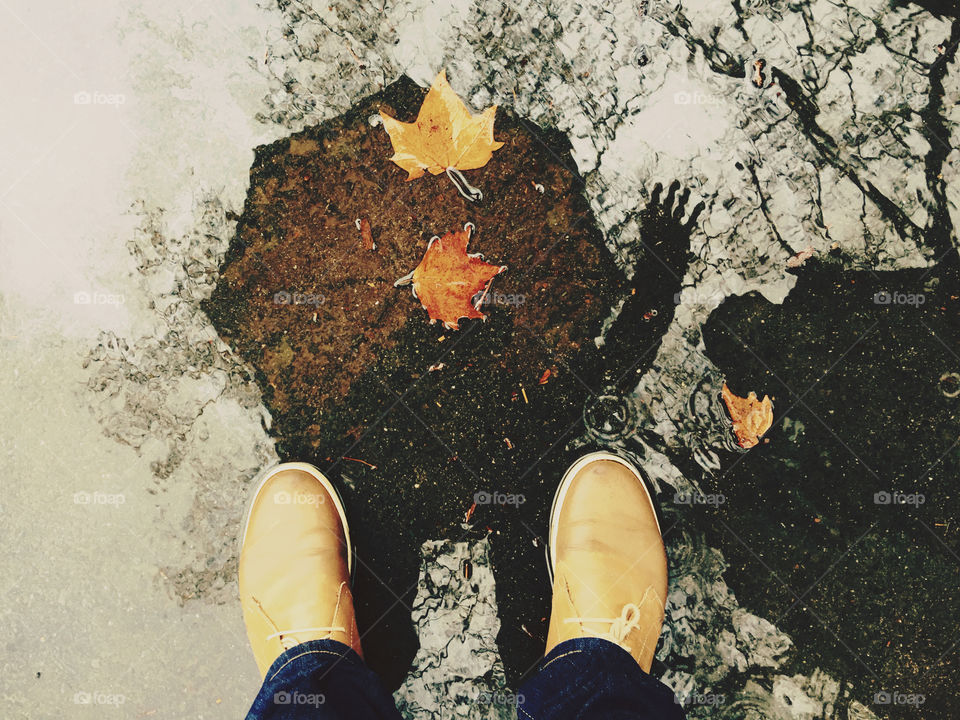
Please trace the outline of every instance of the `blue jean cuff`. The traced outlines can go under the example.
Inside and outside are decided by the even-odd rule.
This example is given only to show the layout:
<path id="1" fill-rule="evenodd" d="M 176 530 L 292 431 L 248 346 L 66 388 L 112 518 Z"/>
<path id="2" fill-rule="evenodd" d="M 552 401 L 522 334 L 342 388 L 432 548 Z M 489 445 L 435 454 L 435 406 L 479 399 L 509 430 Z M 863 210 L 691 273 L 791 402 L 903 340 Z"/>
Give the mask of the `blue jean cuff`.
<path id="1" fill-rule="evenodd" d="M 550 651 L 539 664 L 537 672 L 518 689 L 517 715 L 522 720 L 651 720 L 682 720 L 686 716 L 670 688 L 642 669 L 634 657 L 619 645 L 599 637 L 583 637 L 562 642 Z"/>
<path id="2" fill-rule="evenodd" d="M 282 670 L 285 680 L 299 679 L 316 670 L 319 663 L 332 665 L 344 663 L 349 666 L 353 665 L 365 667 L 364 662 L 354 650 L 343 643 L 329 639 L 318 639 L 301 643 L 283 652 L 271 665 L 264 679 L 265 686 L 271 683 Z M 326 656 L 321 659 L 318 655 Z"/>
<path id="3" fill-rule="evenodd" d="M 368 707 L 390 703 L 387 712 L 359 713 L 357 717 L 376 719 L 396 717 L 392 701 L 355 651 L 345 644 L 327 639 L 307 641 L 284 651 L 271 665 L 264 679 L 262 686 L 247 715 L 248 720 L 300 720 L 351 717 L 342 711 L 343 704 L 351 704 L 351 697 Z M 347 695 L 347 702 L 343 703 L 343 695 Z"/>
<path id="4" fill-rule="evenodd" d="M 561 642 L 550 651 L 540 662 L 538 669 L 540 673 L 556 660 L 574 653 L 580 653 L 584 652 L 593 654 L 597 657 L 618 664 L 629 661 L 636 665 L 640 671 L 644 672 L 632 655 L 619 645 L 606 639 L 595 637 L 582 637 Z"/>

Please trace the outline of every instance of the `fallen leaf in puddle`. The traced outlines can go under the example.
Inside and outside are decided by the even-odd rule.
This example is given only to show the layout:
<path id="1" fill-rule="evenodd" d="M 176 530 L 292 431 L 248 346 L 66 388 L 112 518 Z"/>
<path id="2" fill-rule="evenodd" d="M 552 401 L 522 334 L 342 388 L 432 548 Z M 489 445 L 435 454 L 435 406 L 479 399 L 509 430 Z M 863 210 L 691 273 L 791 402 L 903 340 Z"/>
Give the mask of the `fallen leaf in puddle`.
<path id="1" fill-rule="evenodd" d="M 373 240 L 371 227 L 369 221 L 365 218 L 356 220 L 356 224 L 361 236 L 361 244 L 364 249 L 369 249 L 376 250 L 376 245 Z"/>
<path id="2" fill-rule="evenodd" d="M 771 427 L 773 419 L 773 405 L 769 396 L 765 395 L 762 401 L 757 398 L 755 392 L 751 391 L 746 398 L 738 397 L 732 393 L 725 382 L 722 388 L 722 396 L 733 423 L 733 428 L 739 445 L 744 448 L 751 448 L 758 444 L 760 437 Z"/>
<path id="3" fill-rule="evenodd" d="M 473 116 L 448 83 L 444 70 L 437 75 L 421 106 L 415 121 L 411 123 L 400 122 L 381 111 L 384 127 L 390 137 L 394 152 L 390 160 L 408 172 L 407 180 L 419 178 L 427 171 L 434 175 L 447 172 L 463 194 L 471 199 L 479 199 L 468 194 L 459 186 L 459 182 L 467 183 L 457 171 L 480 168 L 487 164 L 494 152 L 504 144 L 493 139 L 493 130 L 497 106 L 491 106 L 478 115 Z M 467 185 L 468 189 L 482 197 L 479 192 Z"/>
<path id="4" fill-rule="evenodd" d="M 445 234 L 442 238 L 434 237 L 430 242 L 422 260 L 414 271 L 395 282 L 396 287 L 412 283 L 413 294 L 427 311 L 432 323 L 439 320 L 449 329 L 459 329 L 459 318 L 482 318 L 486 316 L 478 310 L 494 276 L 506 270 L 506 266 L 493 265 L 484 261 L 479 253 L 470 254 L 466 252 L 472 226 L 468 223 L 463 230 Z M 474 301 L 479 292 L 480 298 Z"/>

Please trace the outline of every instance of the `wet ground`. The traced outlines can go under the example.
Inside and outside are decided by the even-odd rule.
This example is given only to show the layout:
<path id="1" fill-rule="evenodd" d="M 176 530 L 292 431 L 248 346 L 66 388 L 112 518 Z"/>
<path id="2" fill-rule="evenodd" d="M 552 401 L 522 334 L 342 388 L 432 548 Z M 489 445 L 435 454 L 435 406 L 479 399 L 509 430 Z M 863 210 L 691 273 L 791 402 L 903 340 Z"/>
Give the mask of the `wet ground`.
<path id="1" fill-rule="evenodd" d="M 307 459 L 341 481 L 355 521 L 360 565 L 357 582 L 361 621 L 379 628 L 368 636 L 368 660 L 394 686 L 399 686 L 417 646 L 408 610 L 417 588 L 421 544 L 434 538 L 477 539 L 489 534 L 503 625 L 499 638 L 510 681 L 515 683 L 542 655 L 549 604 L 542 540 L 550 498 L 571 454 L 569 444 L 587 426 L 609 440 L 626 438 L 637 429 L 635 422 L 607 417 L 630 410 L 619 397 L 647 367 L 673 313 L 688 255 L 690 219 L 683 223 L 686 195 L 660 188 L 643 217 L 659 261 L 639 260 L 629 282 L 602 243 L 564 139 L 501 111 L 495 136 L 506 144 L 486 167 L 468 176 L 485 194 L 478 204 L 463 199 L 444 176 L 407 182 L 405 173 L 389 164 L 390 146 L 385 132 L 368 121 L 382 108 L 406 121 L 415 116 L 426 92 L 404 78 L 341 117 L 259 151 L 246 206 L 214 292 L 204 307 L 223 335 L 258 370 L 281 457 Z M 492 283 L 486 319 L 461 322 L 460 331 L 430 324 L 418 301 L 392 282 L 418 263 L 430 235 L 466 222 L 477 226 L 470 248 L 509 268 Z M 354 218 L 369 218 L 376 249 L 364 246 Z M 595 342 L 612 307 L 622 305 L 601 349 Z M 291 302 L 276 293 L 294 293 L 317 302 Z M 482 496 L 507 498 L 504 502 L 474 503 Z"/>
<path id="2" fill-rule="evenodd" d="M 957 380 L 960 291 L 956 255 L 948 252 L 940 263 L 924 269 L 884 272 L 842 270 L 838 259 L 829 257 L 798 269 L 799 282 L 783 305 L 773 305 L 753 294 L 729 300 L 714 312 L 703 331 L 707 352 L 735 388 L 762 387 L 776 402 L 776 421 L 765 442 L 745 456 L 729 457 L 703 484 L 727 498 L 718 510 L 703 517 L 710 535 L 731 563 L 728 580 L 749 609 L 770 618 L 795 639 L 801 658 L 816 650 L 834 671 L 865 693 L 880 677 L 893 678 L 898 687 L 926 687 L 928 715 L 951 706 L 954 691 L 950 679 L 957 676 L 959 590 L 957 586 L 960 451 Z"/>
<path id="3" fill-rule="evenodd" d="M 690 254 L 690 231 L 703 207 L 689 214 L 678 186 L 658 187 L 639 223 L 650 243 L 624 277 L 597 238 L 594 218 L 581 202 L 581 183 L 562 140 L 503 112 L 496 136 L 507 144 L 486 169 L 469 177 L 486 190 L 484 202 L 471 205 L 442 177 L 407 183 L 403 172 L 384 163 L 390 151 L 385 133 L 368 120 L 382 108 L 409 121 L 426 93 L 404 79 L 341 117 L 259 151 L 248 198 L 216 290 L 205 307 L 224 337 L 257 369 L 282 458 L 310 460 L 341 481 L 356 522 L 360 564 L 357 583 L 361 624 L 377 628 L 366 636 L 369 662 L 394 688 L 400 685 L 418 645 L 407 615 L 417 589 L 421 544 L 439 536 L 458 542 L 489 535 L 501 624 L 498 642 L 510 684 L 516 686 L 541 657 L 549 611 L 549 589 L 542 557 L 547 508 L 557 479 L 588 438 L 599 447 L 625 441 L 644 429 L 622 397 L 647 369 L 673 314 Z M 739 396 L 759 387 L 775 401 L 775 424 L 760 446 L 746 454 L 725 438 L 719 468 L 706 473 L 689 456 L 676 461 L 710 498 L 681 524 L 701 530 L 732 564 L 726 580 L 749 610 L 769 619 L 795 639 L 797 670 L 815 649 L 819 664 L 850 683 L 853 694 L 869 694 L 879 677 L 894 678 L 895 687 L 927 687 L 927 709 L 950 704 L 955 634 L 958 506 L 957 348 L 960 296 L 955 256 L 931 233 L 929 253 L 940 251 L 940 263 L 924 269 L 893 271 L 854 270 L 840 249 L 797 265 L 798 282 L 784 304 L 772 304 L 755 294 L 729 299 L 712 313 L 703 331 L 707 355 Z M 418 303 L 390 282 L 419 261 L 428 237 L 463 220 L 478 225 L 474 248 L 511 268 L 494 289 L 526 301 L 492 308 L 486 321 L 464 322 L 459 332 L 429 324 Z M 352 219 L 369 218 L 377 248 L 365 247 Z M 713 414 L 723 414 L 710 382 L 699 390 Z M 318 302 L 291 303 L 275 294 L 287 290 Z M 624 303 L 607 328 L 605 309 Z M 924 589 L 932 586 L 947 591 L 934 599 Z M 502 503 L 473 502 L 500 495 Z"/>

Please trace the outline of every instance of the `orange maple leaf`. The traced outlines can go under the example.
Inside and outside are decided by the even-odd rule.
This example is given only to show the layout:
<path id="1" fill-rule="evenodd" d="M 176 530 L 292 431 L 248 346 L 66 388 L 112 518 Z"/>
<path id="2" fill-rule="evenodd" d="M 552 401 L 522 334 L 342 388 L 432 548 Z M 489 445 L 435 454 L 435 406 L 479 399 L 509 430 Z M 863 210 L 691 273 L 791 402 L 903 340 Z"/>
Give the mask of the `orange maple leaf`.
<path id="1" fill-rule="evenodd" d="M 751 391 L 746 398 L 739 397 L 732 393 L 725 382 L 722 388 L 722 396 L 732 420 L 734 431 L 740 446 L 744 448 L 751 448 L 758 444 L 760 437 L 772 426 L 773 416 L 773 405 L 769 396 L 765 395 L 762 401 L 757 398 L 755 392 Z"/>
<path id="2" fill-rule="evenodd" d="M 436 236 L 432 238 L 420 263 L 411 273 L 395 282 L 396 287 L 412 283 L 413 294 L 427 311 L 432 324 L 440 319 L 447 329 L 459 329 L 459 318 L 485 318 L 479 308 L 494 276 L 506 270 L 506 266 L 497 266 L 485 262 L 480 253 L 468 254 L 466 250 L 473 225 L 468 222 L 461 231 L 449 232 L 441 238 Z"/>
<path id="3" fill-rule="evenodd" d="M 381 111 L 380 115 L 391 140 L 395 154 L 389 159 L 408 172 L 407 181 L 420 177 L 427 171 L 434 175 L 446 172 L 464 195 L 471 199 L 479 199 L 483 195 L 469 185 L 458 171 L 483 167 L 490 160 L 492 153 L 504 145 L 492 138 L 497 105 L 491 106 L 477 116 L 472 115 L 447 81 L 444 70 L 437 75 L 421 106 L 415 121 L 411 123 L 401 122 Z M 477 196 L 472 197 L 460 187 L 460 181 Z"/>

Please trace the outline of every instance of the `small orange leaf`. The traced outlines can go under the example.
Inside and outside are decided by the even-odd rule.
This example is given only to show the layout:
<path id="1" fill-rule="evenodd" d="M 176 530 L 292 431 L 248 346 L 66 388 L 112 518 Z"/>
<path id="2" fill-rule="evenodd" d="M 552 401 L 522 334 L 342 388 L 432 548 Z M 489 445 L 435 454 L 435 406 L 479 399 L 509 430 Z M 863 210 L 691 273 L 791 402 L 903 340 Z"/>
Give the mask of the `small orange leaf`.
<path id="1" fill-rule="evenodd" d="M 425 170 L 436 176 L 449 169 L 465 170 L 483 167 L 491 159 L 492 153 L 504 144 L 493 139 L 494 120 L 497 107 L 493 105 L 477 116 L 472 115 L 448 83 L 444 70 L 437 75 L 421 106 L 416 120 L 411 123 L 400 122 L 381 111 L 380 115 L 393 145 L 394 155 L 389 159 L 408 172 L 408 180 L 421 177 Z"/>
<path id="2" fill-rule="evenodd" d="M 773 416 L 773 407 L 771 399 L 766 394 L 761 402 L 757 397 L 755 392 L 751 391 L 746 398 L 738 397 L 732 393 L 725 382 L 722 388 L 722 396 L 733 423 L 734 431 L 740 446 L 744 448 L 751 448 L 758 444 L 760 437 L 772 426 Z"/>
<path id="3" fill-rule="evenodd" d="M 361 236 L 361 241 L 363 249 L 375 249 L 375 245 L 373 240 L 371 227 L 369 221 L 365 218 L 359 220 L 358 224 Z"/>
<path id="4" fill-rule="evenodd" d="M 493 277 L 506 270 L 506 266 L 491 265 L 483 260 L 480 254 L 468 254 L 466 250 L 472 225 L 468 223 L 463 230 L 446 234 L 441 238 L 433 237 L 422 260 L 414 271 L 396 282 L 397 286 L 412 283 L 414 296 L 418 298 L 428 313 L 432 323 L 440 319 L 447 329 L 459 329 L 459 318 L 481 318 L 486 317 L 477 309 L 482 302 L 474 300 L 478 293 L 485 294 Z"/>

